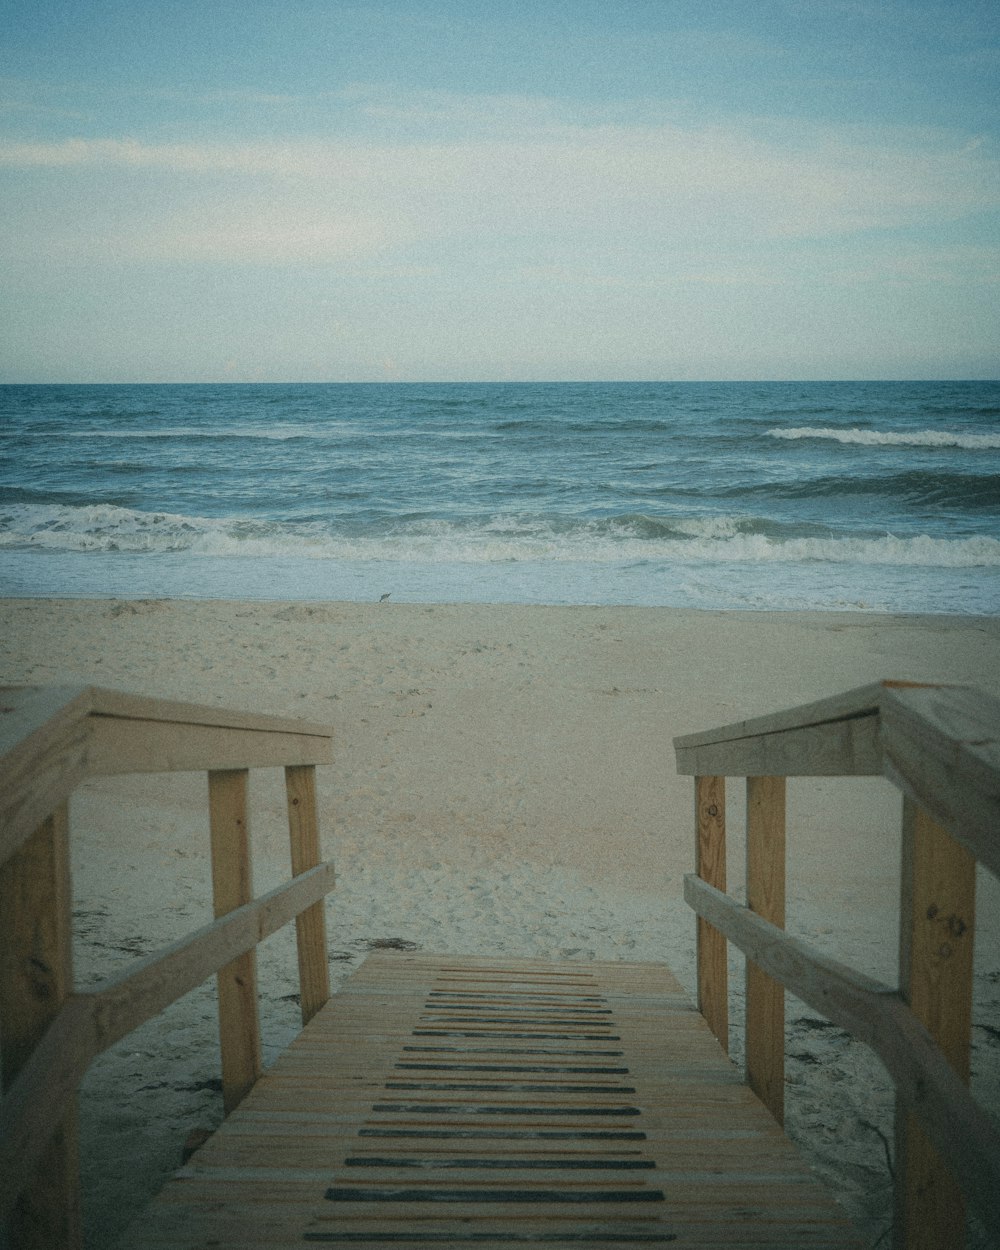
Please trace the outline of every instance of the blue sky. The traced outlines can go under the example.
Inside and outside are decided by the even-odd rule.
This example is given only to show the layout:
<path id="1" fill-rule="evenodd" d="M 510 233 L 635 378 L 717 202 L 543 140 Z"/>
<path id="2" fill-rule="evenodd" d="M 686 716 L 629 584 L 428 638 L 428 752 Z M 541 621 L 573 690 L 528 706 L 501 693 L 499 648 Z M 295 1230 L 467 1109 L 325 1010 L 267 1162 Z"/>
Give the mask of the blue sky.
<path id="1" fill-rule="evenodd" d="M 1000 377 L 1000 153 L 998 149 L 1000 7 L 993 1 L 758 0 L 742 3 L 654 0 L 341 3 L 317 0 L 6 0 L 0 7 L 0 381 L 74 381 L 923 378 Z"/>

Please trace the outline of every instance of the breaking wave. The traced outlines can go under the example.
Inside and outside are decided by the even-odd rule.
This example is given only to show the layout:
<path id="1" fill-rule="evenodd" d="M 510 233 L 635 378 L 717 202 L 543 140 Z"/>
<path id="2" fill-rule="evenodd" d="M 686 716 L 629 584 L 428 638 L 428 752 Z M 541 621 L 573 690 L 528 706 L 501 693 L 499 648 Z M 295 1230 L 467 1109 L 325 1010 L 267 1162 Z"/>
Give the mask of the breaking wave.
<path id="1" fill-rule="evenodd" d="M 957 448 L 969 450 L 1000 450 L 1000 434 L 982 434 L 929 430 L 906 432 L 881 431 L 858 428 L 845 429 L 830 427 L 796 427 L 787 429 L 773 428 L 766 432 L 770 437 L 788 440 L 820 439 L 867 446 L 879 446 Z"/>
<path id="2" fill-rule="evenodd" d="M 641 562 L 737 562 L 763 564 L 801 562 L 965 568 L 1000 565 L 1000 540 L 984 536 L 941 538 L 925 535 L 839 535 L 823 526 L 788 525 L 755 517 L 723 516 L 662 518 L 637 514 L 580 520 L 567 517 L 512 514 L 470 520 L 412 519 L 346 532 L 321 521 L 284 521 L 234 517 L 212 518 L 136 510 L 109 505 L 88 506 L 17 504 L 0 509 L 0 549 L 90 553 L 161 554 L 187 552 L 190 556 L 319 559 L 353 561 L 401 560 L 416 563 L 474 563 L 536 561 L 610 563 Z"/>

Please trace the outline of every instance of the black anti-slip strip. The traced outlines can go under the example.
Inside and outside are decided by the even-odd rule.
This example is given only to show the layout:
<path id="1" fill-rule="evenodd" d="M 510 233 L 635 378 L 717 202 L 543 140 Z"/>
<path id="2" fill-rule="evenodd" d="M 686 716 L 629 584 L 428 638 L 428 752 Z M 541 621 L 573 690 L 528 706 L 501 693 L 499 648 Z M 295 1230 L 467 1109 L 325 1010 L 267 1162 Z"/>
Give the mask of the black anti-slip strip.
<path id="1" fill-rule="evenodd" d="M 466 1083 L 454 1081 L 385 1081 L 383 1088 L 389 1090 L 422 1091 L 474 1092 L 544 1093 L 603 1093 L 621 1095 L 636 1093 L 636 1088 L 614 1084 L 572 1084 L 511 1082 L 486 1082 Z"/>
<path id="2" fill-rule="evenodd" d="M 455 1011 L 476 1012 L 517 1011 L 542 1013 L 551 1012 L 563 1012 L 569 1014 L 611 1016 L 613 1010 L 600 1007 L 546 1003 L 504 1002 L 506 1003 L 460 1002 L 430 1002 L 425 1005 L 425 1010 L 434 1012 Z"/>
<path id="3" fill-rule="evenodd" d="M 479 1072 L 533 1074 L 591 1074 L 620 1075 L 629 1073 L 628 1067 L 541 1064 L 529 1065 L 426 1062 L 397 1062 L 394 1066 L 395 1070 L 421 1071 Z"/>
<path id="4" fill-rule="evenodd" d="M 614 1232 L 520 1232 L 498 1231 L 462 1232 L 321 1232 L 311 1231 L 303 1234 L 303 1239 L 308 1242 L 357 1245 L 362 1244 L 486 1244 L 490 1245 L 511 1244 L 583 1244 L 605 1246 L 619 1245 L 626 1246 L 664 1244 L 676 1241 L 678 1236 L 672 1233 Z"/>
<path id="5" fill-rule="evenodd" d="M 463 1129 L 401 1128 L 373 1126 L 360 1128 L 358 1137 L 388 1139 L 527 1141 L 597 1141 L 634 1142 L 647 1140 L 647 1133 L 636 1130 L 601 1130 Z"/>
<path id="6" fill-rule="evenodd" d="M 389 1188 L 377 1189 L 338 1186 L 326 1190 L 326 1199 L 335 1202 L 367 1202 L 495 1204 L 569 1204 L 582 1205 L 612 1203 L 661 1202 L 666 1199 L 662 1190 L 580 1190 L 454 1189 L 417 1189 Z"/>
<path id="7" fill-rule="evenodd" d="M 581 1033 L 572 1034 L 544 1032 L 511 1032 L 504 1030 L 467 1030 L 415 1028 L 410 1035 L 414 1037 L 442 1037 L 481 1038 L 528 1040 L 534 1039 L 543 1040 L 613 1042 L 621 1041 L 620 1035 L 604 1033 L 599 1034 Z"/>
<path id="8" fill-rule="evenodd" d="M 611 1160 L 586 1158 L 543 1159 L 526 1159 L 508 1156 L 488 1159 L 465 1158 L 374 1157 L 361 1156 L 348 1158 L 344 1162 L 345 1167 L 409 1168 L 417 1169 L 504 1170 L 587 1170 L 602 1171 L 625 1170 L 650 1170 L 656 1166 L 654 1161 L 645 1159 Z"/>
<path id="9" fill-rule="evenodd" d="M 500 992 L 485 993 L 483 992 L 430 990 L 428 997 L 494 1000 L 540 1001 L 545 1002 L 558 998 L 584 1003 L 606 1003 L 606 997 L 593 995 L 589 996 L 572 994 L 538 994 L 511 992 L 506 993 Z"/>
<path id="10" fill-rule="evenodd" d="M 547 1116 L 557 1119 L 567 1116 L 636 1116 L 642 1114 L 639 1108 L 627 1106 L 621 1107 L 525 1107 L 514 1104 L 509 1105 L 489 1106 L 474 1104 L 450 1104 L 428 1103 L 405 1104 L 393 1103 L 380 1103 L 373 1106 L 373 1112 L 401 1114 L 439 1114 L 517 1116 Z"/>
<path id="11" fill-rule="evenodd" d="M 591 1019 L 555 1018 L 524 1016 L 493 1016 L 483 1017 L 460 1015 L 441 1014 L 438 1008 L 433 1014 L 424 1014 L 419 1018 L 426 1023 L 487 1024 L 542 1025 L 556 1027 L 563 1027 L 576 1024 L 593 1028 L 602 1026 L 605 1022 Z M 467 1011 L 468 1007 L 461 1010 Z"/>
<path id="12" fill-rule="evenodd" d="M 624 1056 L 623 1050 L 582 1049 L 518 1048 L 484 1046 L 421 1046 L 405 1045 L 401 1048 L 403 1053 L 437 1054 L 458 1054 L 479 1055 L 492 1054 L 504 1056 L 537 1056 L 599 1058 Z"/>

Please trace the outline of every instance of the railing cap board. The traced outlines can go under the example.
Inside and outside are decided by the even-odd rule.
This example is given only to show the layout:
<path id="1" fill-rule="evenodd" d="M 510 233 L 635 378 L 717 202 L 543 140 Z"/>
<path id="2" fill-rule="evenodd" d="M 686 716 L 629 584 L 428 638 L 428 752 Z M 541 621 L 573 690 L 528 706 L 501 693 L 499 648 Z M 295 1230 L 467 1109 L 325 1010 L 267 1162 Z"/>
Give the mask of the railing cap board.
<path id="1" fill-rule="evenodd" d="M 1000 869 L 1000 700 L 977 689 L 962 687 L 929 687 L 886 690 L 880 716 L 884 774 L 927 811 L 999 878 Z"/>
<path id="2" fill-rule="evenodd" d="M 817 702 L 674 739 L 678 773 L 689 775 L 843 775 L 883 775 L 923 806 L 991 871 L 1000 875 L 1000 700 L 971 686 L 884 681 Z"/>
<path id="3" fill-rule="evenodd" d="M 683 752 L 699 746 L 716 745 L 879 714 L 885 690 L 912 687 L 914 683 L 885 680 L 860 687 L 828 698 L 720 727 L 675 737 L 673 741 L 676 752 Z"/>
<path id="4" fill-rule="evenodd" d="M 8 857 L 57 804 L 88 776 L 133 772 L 183 771 L 220 768 L 330 763 L 332 729 L 312 722 L 139 696 L 90 686 L 66 687 L 0 687 L 0 863 Z"/>
<path id="5" fill-rule="evenodd" d="M 910 732 L 940 758 L 969 776 L 972 785 L 1000 796 L 1000 700 L 974 687 L 943 686 L 886 690 L 881 713 L 888 738 L 895 732 Z"/>
<path id="6" fill-rule="evenodd" d="M 7 769 L 9 757 L 20 749 L 36 750 L 41 743 L 59 736 L 66 728 L 88 714 L 90 705 L 87 687 L 52 687 L 0 686 L 0 769 Z"/>
<path id="7" fill-rule="evenodd" d="M 303 720 L 144 696 L 95 686 L 59 687 L 9 686 L 0 688 L 0 713 L 7 713 L 0 720 L 0 756 L 8 751 L 8 717 L 12 712 L 15 724 L 24 716 L 36 721 L 38 717 L 96 715 L 127 719 L 167 722 L 332 738 L 334 732 L 329 726 Z"/>

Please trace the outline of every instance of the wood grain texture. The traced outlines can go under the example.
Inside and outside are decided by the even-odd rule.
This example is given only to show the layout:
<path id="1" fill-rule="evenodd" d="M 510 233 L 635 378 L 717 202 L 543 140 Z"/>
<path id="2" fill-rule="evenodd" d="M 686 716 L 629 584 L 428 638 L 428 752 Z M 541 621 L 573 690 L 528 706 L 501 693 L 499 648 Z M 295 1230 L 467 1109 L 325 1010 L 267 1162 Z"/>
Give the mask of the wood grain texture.
<path id="1" fill-rule="evenodd" d="M 303 1001 L 310 1012 L 320 1004 L 326 972 L 321 898 L 332 885 L 332 867 L 319 865 L 313 764 L 329 761 L 331 730 L 311 723 L 148 698 L 95 688 L 3 687 L 0 691 L 0 996 L 4 1095 L 0 1109 L 0 1209 L 17 1247 L 76 1245 L 80 1236 L 75 1127 L 75 1092 L 89 1062 L 99 1051 L 149 1017 L 218 967 L 219 952 L 235 947 L 235 955 L 219 974 L 225 1102 L 233 1107 L 261 1070 L 254 946 L 267 933 L 307 907 Z M 208 768 L 216 916 L 232 915 L 234 921 L 215 925 L 88 996 L 72 994 L 67 798 L 87 776 L 125 772 L 154 772 Z M 306 815 L 293 839 L 302 881 L 253 906 L 247 836 L 246 768 L 250 766 L 309 765 L 303 792 Z"/>
<path id="2" fill-rule="evenodd" d="M 86 722 L 89 698 L 84 688 L 0 688 L 0 864 L 7 859 L 72 792 L 87 775 L 86 756 L 89 735 Z"/>
<path id="3" fill-rule="evenodd" d="M 0 862 L 6 859 L 86 776 L 136 772 L 216 769 L 328 763 L 331 757 L 332 730 L 309 722 L 157 699 L 93 687 L 0 687 Z"/>
<path id="4" fill-rule="evenodd" d="M 897 992 L 807 947 L 692 875 L 685 877 L 686 902 L 725 933 L 726 937 L 803 1001 L 869 1046 L 884 1064 L 895 1085 L 901 1103 L 915 1115 L 940 1154 L 950 1160 L 980 1218 L 1000 1244 L 1000 1130 L 972 1098 L 965 1084 L 923 1025 Z"/>
<path id="5" fill-rule="evenodd" d="M 310 765 L 285 768 L 290 840 L 292 873 L 297 876 L 320 864 L 321 855 L 319 821 L 316 792 L 315 768 Z M 326 942 L 325 907 L 322 900 L 296 917 L 296 927 L 301 1011 L 303 1024 L 307 1023 L 330 997 L 329 967 Z"/>
<path id="6" fill-rule="evenodd" d="M 887 691 L 880 716 L 886 776 L 929 813 L 996 875 L 1000 877 L 1000 841 L 995 834 L 1000 825 L 1000 701 L 978 690 L 961 687 L 897 688 Z"/>
<path id="7" fill-rule="evenodd" d="M 701 878 L 720 891 L 726 891 L 726 794 L 725 777 L 709 777 L 695 778 L 696 864 L 696 872 Z M 722 934 L 701 917 L 696 918 L 696 946 L 698 1007 L 724 1050 L 728 1051 L 728 965 L 726 940 Z"/>
<path id="8" fill-rule="evenodd" d="M 743 776 L 754 775 L 868 775 L 881 773 L 881 749 L 878 737 L 878 713 L 885 683 L 878 683 L 810 704 L 693 734 L 679 736 L 674 739 L 677 768 L 680 774 Z"/>
<path id="9" fill-rule="evenodd" d="M 224 1107 L 227 1114 L 238 1104 L 259 1077 L 262 1068 L 255 949 L 241 954 L 219 971 L 217 976 Z M 209 802 L 214 913 L 219 918 L 251 901 L 253 896 L 247 797 L 248 772 L 242 769 L 209 772 Z"/>
<path id="10" fill-rule="evenodd" d="M 678 772 L 685 774 L 703 774 L 716 773 L 731 776 L 764 775 L 787 776 L 848 776 L 877 775 L 882 772 L 882 755 L 878 717 L 873 713 L 818 725 L 804 726 L 792 730 L 763 733 L 755 737 L 677 749 Z"/>
<path id="11" fill-rule="evenodd" d="M 4 920 L 0 951 L 0 1066 L 5 1093 L 29 1060 L 72 990 L 71 894 L 67 806 L 62 804 L 0 869 L 0 906 Z M 32 1179 L 23 1187 L 9 1215 L 8 1237 L 21 1250 L 68 1250 L 80 1244 L 80 1196 L 75 1096 L 62 1101 L 59 1122 L 38 1158 Z"/>
<path id="12" fill-rule="evenodd" d="M 785 829 L 786 787 L 784 777 L 747 777 L 746 887 L 748 908 L 775 926 L 783 929 L 785 921 L 786 834 Z M 780 1124 L 784 1115 L 784 991 L 781 984 L 749 959 L 746 974 L 746 1049 L 748 1082 Z"/>
<path id="13" fill-rule="evenodd" d="M 160 951 L 132 964 L 127 972 L 106 981 L 90 992 L 70 996 L 6 1092 L 0 1107 L 0 1220 L 7 1214 L 40 1156 L 40 1148 L 56 1129 L 92 1059 L 238 956 L 289 922 L 302 909 L 313 905 L 334 887 L 333 865 L 322 864 Z"/>
<path id="14" fill-rule="evenodd" d="M 293 1247 L 317 1242 L 422 1247 L 430 1242 L 594 1244 L 742 1244 L 750 1220 L 758 1247 L 858 1247 L 850 1227 L 758 1100 L 750 1093 L 671 974 L 662 965 L 498 960 L 388 952 L 371 954 L 126 1235 L 121 1246 Z"/>
<path id="15" fill-rule="evenodd" d="M 906 798 L 903 821 L 900 927 L 900 992 L 917 1019 L 925 1026 L 960 1079 L 967 1084 L 969 1077 L 973 979 L 973 940 L 975 924 L 975 859 L 921 808 Z M 953 1160 L 936 1150 L 919 1124 L 901 1100 L 896 1116 L 897 1176 L 896 1236 L 898 1246 L 921 1248 L 962 1244 L 957 1231 L 964 1227 L 965 1200 L 953 1170 Z"/>
<path id="16" fill-rule="evenodd" d="M 90 775 L 111 775 L 184 771 L 221 770 L 330 762 L 329 739 L 287 731 L 276 732 L 188 723 L 93 716 L 89 718 L 90 737 L 87 764 Z"/>

